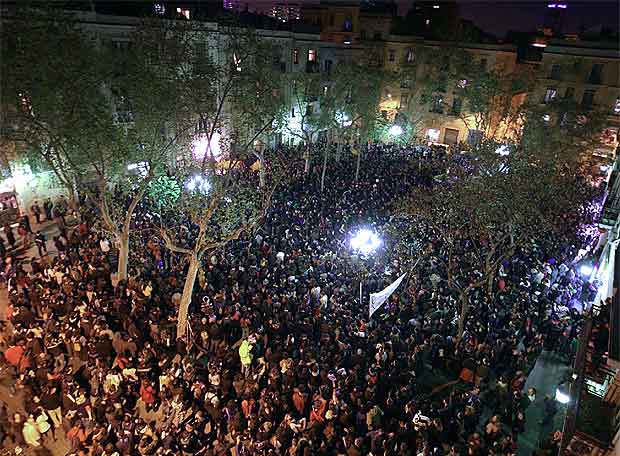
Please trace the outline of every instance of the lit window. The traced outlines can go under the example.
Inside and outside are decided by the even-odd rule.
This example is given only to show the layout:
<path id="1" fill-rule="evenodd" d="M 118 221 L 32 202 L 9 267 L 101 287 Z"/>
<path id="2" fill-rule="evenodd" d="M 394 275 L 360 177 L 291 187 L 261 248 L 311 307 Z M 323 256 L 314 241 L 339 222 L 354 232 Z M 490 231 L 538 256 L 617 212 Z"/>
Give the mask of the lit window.
<path id="1" fill-rule="evenodd" d="M 431 21 L 429 20 L 431 19 L 427 19 L 425 23 L 426 23 L 427 26 L 429 26 Z"/>
<path id="2" fill-rule="evenodd" d="M 440 130 L 438 129 L 428 129 L 426 133 L 426 136 L 429 142 L 437 142 L 439 139 L 440 134 Z"/>
<path id="3" fill-rule="evenodd" d="M 407 63 L 412 63 L 414 60 L 414 54 L 412 49 L 408 50 L 406 58 Z"/>
<path id="4" fill-rule="evenodd" d="M 176 10 L 179 15 L 183 16 L 187 19 L 189 20 L 190 18 L 190 10 L 185 8 L 177 8 L 177 10 Z"/>
<path id="5" fill-rule="evenodd" d="M 554 88 L 547 88 L 547 90 L 546 90 L 543 102 L 545 103 L 549 103 L 553 101 L 555 98 L 557 94 L 557 90 Z"/>
<path id="6" fill-rule="evenodd" d="M 156 3 L 154 6 L 155 13 L 158 15 L 164 15 L 165 13 L 165 6 L 161 3 Z"/>
<path id="7" fill-rule="evenodd" d="M 299 51 L 298 49 L 294 49 L 293 52 L 293 62 L 294 64 L 298 64 L 299 62 Z"/>
<path id="8" fill-rule="evenodd" d="M 438 5 L 433 5 L 433 9 L 438 9 L 441 7 Z"/>
<path id="9" fill-rule="evenodd" d="M 466 87 L 468 82 L 467 79 L 462 79 L 458 81 L 457 86 L 460 88 L 464 88 Z"/>
<path id="10" fill-rule="evenodd" d="M 308 62 L 315 62 L 316 60 L 316 51 L 312 49 L 309 49 L 308 52 L 308 56 L 307 58 Z"/>
<path id="11" fill-rule="evenodd" d="M 241 61 L 240 58 L 235 54 L 237 53 L 233 53 L 233 63 L 236 68 L 236 69 L 239 73 L 241 71 L 241 67 L 240 65 Z"/>
<path id="12" fill-rule="evenodd" d="M 620 98 L 616 99 L 613 110 L 613 113 L 618 115 L 619 113 L 620 115 Z"/>

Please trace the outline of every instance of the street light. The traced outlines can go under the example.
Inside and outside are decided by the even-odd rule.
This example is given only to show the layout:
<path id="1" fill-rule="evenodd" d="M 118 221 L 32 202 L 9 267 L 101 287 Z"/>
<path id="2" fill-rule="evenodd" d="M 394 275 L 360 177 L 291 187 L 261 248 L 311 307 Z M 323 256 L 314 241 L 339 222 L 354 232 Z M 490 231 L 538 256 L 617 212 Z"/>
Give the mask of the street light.
<path id="1" fill-rule="evenodd" d="M 349 241 L 350 246 L 353 251 L 361 253 L 364 256 L 368 256 L 377 250 L 382 245 L 382 241 L 376 232 L 365 228 L 361 228 L 353 235 Z M 363 305 L 363 287 L 364 277 L 362 276 L 360 281 L 359 290 L 360 305 Z"/>
<path id="2" fill-rule="evenodd" d="M 593 271 L 593 266 L 590 264 L 584 264 L 580 266 L 580 271 L 581 275 L 585 278 L 589 278 Z"/>
<path id="3" fill-rule="evenodd" d="M 564 405 L 568 404 L 570 401 L 570 391 L 566 386 L 565 384 L 561 384 L 556 388 L 555 397 L 556 401 Z"/>
<path id="4" fill-rule="evenodd" d="M 393 125 L 389 128 L 388 132 L 390 135 L 395 136 L 400 136 L 403 132 L 403 130 L 401 126 L 397 125 Z"/>
<path id="5" fill-rule="evenodd" d="M 361 253 L 364 255 L 368 255 L 372 253 L 379 248 L 382 242 L 377 233 L 371 230 L 367 229 L 360 229 L 350 240 L 350 245 L 353 250 Z"/>
<path id="6" fill-rule="evenodd" d="M 190 192 L 196 191 L 204 194 L 208 194 L 211 189 L 211 185 L 208 180 L 204 177 L 200 175 L 194 175 L 189 178 L 185 183 L 185 188 Z"/>

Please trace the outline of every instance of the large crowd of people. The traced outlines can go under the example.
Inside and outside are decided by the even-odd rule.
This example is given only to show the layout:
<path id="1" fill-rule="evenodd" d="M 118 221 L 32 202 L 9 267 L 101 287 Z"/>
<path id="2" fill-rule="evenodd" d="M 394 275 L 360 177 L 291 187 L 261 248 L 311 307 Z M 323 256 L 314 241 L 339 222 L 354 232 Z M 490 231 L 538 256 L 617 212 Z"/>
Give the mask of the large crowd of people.
<path id="1" fill-rule="evenodd" d="M 187 260 L 170 252 L 147 230 L 135 230 L 128 281 L 115 281 L 115 251 L 87 207 L 83 207 L 81 224 L 65 229 L 54 243 L 59 253 L 32 259 L 29 265 L 9 261 L 7 271 L 14 279 L 9 317 L 13 330 L 3 334 L 5 364 L 13 377 L 13 393 L 25 396 L 25 413 L 12 413 L 0 406 L 0 443 L 40 449 L 61 435 L 71 442 L 71 455 L 348 455 L 515 455 L 525 428 L 540 424 L 525 422 L 525 410 L 533 400 L 545 405 L 545 419 L 553 415 L 553 402 L 524 389 L 525 379 L 539 353 L 545 348 L 570 357 L 578 331 L 579 314 L 569 310 L 581 289 L 573 265 L 575 239 L 534 239 L 503 263 L 491 289 L 473 290 L 462 337 L 456 337 L 459 299 L 445 281 L 444 248 L 431 227 L 400 218 L 390 210 L 393 201 L 414 187 L 438 185 L 433 177 L 442 174 L 452 157 L 436 149 L 404 155 L 401 148 L 375 148 L 354 182 L 355 163 L 337 161 L 330 166 L 324 191 L 319 190 L 319 168 L 304 176 L 303 166 L 287 186 L 278 190 L 267 216 L 253 232 L 205 256 L 191 306 L 188 338 L 175 339 L 175 321 Z M 363 256 L 351 251 L 347 239 L 360 226 L 370 227 L 382 235 L 383 244 L 374 255 Z M 381 290 L 404 272 L 409 275 L 380 311 L 368 318 L 368 293 Z M 189 228 L 178 232 L 192 236 L 190 221 L 178 220 Z M 557 434 L 546 443 L 550 450 L 558 442 Z M 558 308 L 570 308 L 562 319 Z"/>

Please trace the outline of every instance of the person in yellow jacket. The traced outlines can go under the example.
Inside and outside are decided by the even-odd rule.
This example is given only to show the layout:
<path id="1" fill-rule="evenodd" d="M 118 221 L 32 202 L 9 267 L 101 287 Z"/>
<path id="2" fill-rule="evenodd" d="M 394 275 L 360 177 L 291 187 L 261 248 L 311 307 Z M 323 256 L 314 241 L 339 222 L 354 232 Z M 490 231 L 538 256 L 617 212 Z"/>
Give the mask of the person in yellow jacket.
<path id="1" fill-rule="evenodd" d="M 249 339 L 244 339 L 241 344 L 239 348 L 239 354 L 242 368 L 242 372 L 246 377 L 249 373 L 252 360 L 253 356 L 251 353 L 253 347 L 248 340 Z"/>

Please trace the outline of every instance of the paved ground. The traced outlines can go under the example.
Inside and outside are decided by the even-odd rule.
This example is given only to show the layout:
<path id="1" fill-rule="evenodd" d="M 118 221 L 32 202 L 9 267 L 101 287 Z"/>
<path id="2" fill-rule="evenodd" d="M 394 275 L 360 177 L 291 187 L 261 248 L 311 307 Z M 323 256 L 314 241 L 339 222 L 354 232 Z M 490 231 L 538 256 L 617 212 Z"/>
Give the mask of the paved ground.
<path id="1" fill-rule="evenodd" d="M 562 429 L 563 421 L 566 411 L 565 406 L 559 404 L 553 422 L 545 426 L 539 424 L 543 417 L 543 401 L 546 394 L 555 399 L 556 387 L 569 370 L 569 366 L 555 354 L 547 351 L 543 351 L 529 375 L 525 386 L 526 390 L 533 387 L 537 390 L 536 401 L 527 408 L 526 413 L 525 432 L 519 436 L 519 456 L 529 456 L 539 447 L 539 443 L 543 440 L 552 432 Z"/>
<path id="2" fill-rule="evenodd" d="M 5 372 L 0 371 L 0 401 L 6 403 L 10 414 L 17 413 L 25 413 L 24 404 L 26 400 L 18 389 L 14 394 L 11 390 L 14 382 L 12 376 Z M 49 452 L 41 451 L 38 453 L 28 449 L 21 455 L 40 454 L 51 454 L 54 456 L 64 456 L 68 454 L 71 448 L 69 443 L 66 439 L 63 431 L 58 429 L 55 441 L 50 436 L 43 441 L 44 446 Z M 34 232 L 41 230 L 46 235 L 47 241 L 46 245 L 48 250 L 48 255 L 54 257 L 57 253 L 53 241 L 53 237 L 59 234 L 57 226 L 52 222 L 42 222 L 44 224 L 31 226 Z M 3 284 L 0 288 L 0 321 L 6 321 L 6 313 L 8 301 L 8 290 Z M 38 251 L 34 243 L 30 247 L 19 251 L 19 257 L 25 260 L 27 270 L 29 266 L 28 264 L 30 259 L 38 257 Z M 14 445 L 10 442 L 6 442 L 2 449 L 13 449 Z M 17 454 L 13 451 L 7 454 Z M 12 330 L 9 326 L 8 331 Z"/>

